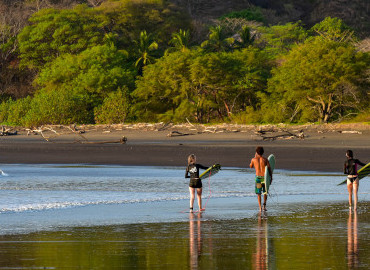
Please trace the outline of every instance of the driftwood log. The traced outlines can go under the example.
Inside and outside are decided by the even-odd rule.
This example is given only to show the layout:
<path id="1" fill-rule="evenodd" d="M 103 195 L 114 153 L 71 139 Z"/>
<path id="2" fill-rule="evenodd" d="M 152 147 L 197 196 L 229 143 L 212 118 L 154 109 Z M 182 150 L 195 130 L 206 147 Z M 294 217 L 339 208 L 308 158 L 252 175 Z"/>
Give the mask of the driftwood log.
<path id="1" fill-rule="evenodd" d="M 168 137 L 183 136 L 193 135 L 195 134 L 189 133 L 184 133 L 177 131 L 172 131 L 166 136 Z"/>
<path id="2" fill-rule="evenodd" d="M 17 131 L 11 131 L 11 129 L 5 128 L 3 125 L 0 132 L 0 136 L 6 136 L 17 135 Z"/>
<path id="3" fill-rule="evenodd" d="M 264 141 L 266 140 L 270 140 L 272 141 L 280 138 L 289 139 L 296 138 L 300 139 L 304 139 L 305 137 L 303 130 L 299 131 L 299 133 L 297 134 L 295 134 L 287 130 L 281 129 L 277 130 L 271 129 L 265 130 L 259 129 L 261 130 L 256 131 L 256 134 L 260 135 Z M 267 133 L 274 133 L 276 132 L 280 132 L 280 134 L 273 135 L 269 136 L 266 136 Z"/>
<path id="4" fill-rule="evenodd" d="M 116 143 L 125 144 L 127 141 L 127 139 L 124 135 L 120 140 L 104 141 L 99 141 L 95 142 L 89 141 L 77 141 L 77 143 L 88 144 L 105 144 Z"/>

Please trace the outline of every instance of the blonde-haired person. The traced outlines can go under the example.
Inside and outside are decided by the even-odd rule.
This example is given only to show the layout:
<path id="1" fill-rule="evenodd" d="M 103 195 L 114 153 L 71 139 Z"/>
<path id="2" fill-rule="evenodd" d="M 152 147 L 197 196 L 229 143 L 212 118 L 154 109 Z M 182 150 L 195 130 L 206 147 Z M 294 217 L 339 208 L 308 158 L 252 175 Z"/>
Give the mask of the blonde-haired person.
<path id="1" fill-rule="evenodd" d="M 199 211 L 203 211 L 202 204 L 202 183 L 200 178 L 199 177 L 199 169 L 207 169 L 209 168 L 197 163 L 196 162 L 196 155 L 192 154 L 188 156 L 188 165 L 186 168 L 185 178 L 190 178 L 189 186 L 190 198 L 190 212 L 193 212 L 193 207 L 195 196 L 195 189 L 197 192 L 197 197 L 199 209 Z"/>

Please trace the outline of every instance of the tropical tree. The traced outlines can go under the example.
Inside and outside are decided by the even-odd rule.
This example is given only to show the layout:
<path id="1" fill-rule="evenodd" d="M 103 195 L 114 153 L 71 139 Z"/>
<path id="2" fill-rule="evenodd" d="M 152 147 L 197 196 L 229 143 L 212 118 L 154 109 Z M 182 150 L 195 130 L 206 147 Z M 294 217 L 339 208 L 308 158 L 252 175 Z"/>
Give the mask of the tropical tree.
<path id="1" fill-rule="evenodd" d="M 268 27 L 259 27 L 258 30 L 260 34 L 257 40 L 258 45 L 268 51 L 274 56 L 276 56 L 280 54 L 289 52 L 294 46 L 298 44 L 302 44 L 308 37 L 307 31 L 302 26 L 300 22 L 295 23 L 288 23 L 284 25 L 276 25 Z"/>
<path id="2" fill-rule="evenodd" d="M 135 55 L 137 56 L 137 60 L 135 62 L 135 66 L 138 70 L 140 75 L 142 72 L 143 67 L 154 62 L 155 61 L 155 57 L 153 53 L 155 51 L 158 49 L 158 43 L 154 40 L 152 35 L 147 33 L 146 31 L 141 31 L 139 40 L 135 41 L 136 46 L 135 49 Z"/>
<path id="3" fill-rule="evenodd" d="M 345 24 L 342 19 L 336 18 L 326 17 L 324 20 L 319 23 L 318 23 L 311 28 L 311 31 L 318 34 L 323 37 L 329 39 L 336 41 L 346 41 L 354 37 L 353 32 L 350 27 Z"/>
<path id="4" fill-rule="evenodd" d="M 98 45 L 104 44 L 104 26 L 101 22 L 97 11 L 84 5 L 80 5 L 70 10 L 43 9 L 33 15 L 30 19 L 31 24 L 23 29 L 18 36 L 19 48 L 19 54 L 21 61 L 21 65 L 36 69 L 40 69 L 47 63 L 59 56 L 66 53 L 71 54 L 77 54 L 88 48 Z"/>
<path id="5" fill-rule="evenodd" d="M 235 40 L 235 46 L 238 48 L 246 48 L 251 45 L 252 45 L 256 37 L 256 33 L 252 33 L 252 31 L 250 27 L 246 25 L 244 25 L 234 38 Z"/>
<path id="6" fill-rule="evenodd" d="M 213 52 L 220 52 L 230 50 L 233 43 L 234 43 L 234 39 L 232 37 L 228 37 L 225 32 L 221 25 L 219 25 L 214 27 L 210 27 L 210 31 L 209 33 L 208 40 L 204 41 L 201 45 L 201 47 L 208 51 Z"/>
<path id="7" fill-rule="evenodd" d="M 178 32 L 172 33 L 172 38 L 169 42 L 170 45 L 172 45 L 174 50 L 184 52 L 188 50 L 189 50 L 190 40 L 190 31 L 188 30 L 184 30 L 180 29 Z M 168 49 L 167 52 L 171 51 L 172 50 Z"/>
<path id="8" fill-rule="evenodd" d="M 182 121 L 186 118 L 201 122 L 208 122 L 214 119 L 223 120 L 244 109 L 248 106 L 257 106 L 258 102 L 257 93 L 265 88 L 270 68 L 266 55 L 258 50 L 251 48 L 232 52 L 225 52 L 205 53 L 201 51 L 191 50 L 183 53 L 179 52 L 171 53 L 158 60 L 155 64 L 147 66 L 144 70 L 143 77 L 137 81 L 137 88 L 133 94 L 136 99 L 135 114 L 140 115 L 142 120 Z"/>
<path id="9" fill-rule="evenodd" d="M 290 53 L 283 58 L 283 63 L 273 71 L 273 76 L 269 82 L 268 90 L 272 95 L 272 99 L 276 101 L 282 101 L 284 106 L 280 106 L 280 114 L 294 114 L 299 120 L 299 115 L 310 115 L 311 119 L 303 119 L 306 120 L 327 122 L 337 115 L 342 116 L 349 111 L 357 111 L 368 104 L 367 88 L 369 84 L 366 73 L 370 63 L 369 53 L 357 52 L 353 44 L 324 39 L 320 37 L 316 37 L 299 46 L 292 49 Z M 309 113 L 306 111 L 312 111 L 315 113 Z M 292 118 L 287 115 L 287 119 Z M 290 107 L 290 111 L 286 109 Z"/>

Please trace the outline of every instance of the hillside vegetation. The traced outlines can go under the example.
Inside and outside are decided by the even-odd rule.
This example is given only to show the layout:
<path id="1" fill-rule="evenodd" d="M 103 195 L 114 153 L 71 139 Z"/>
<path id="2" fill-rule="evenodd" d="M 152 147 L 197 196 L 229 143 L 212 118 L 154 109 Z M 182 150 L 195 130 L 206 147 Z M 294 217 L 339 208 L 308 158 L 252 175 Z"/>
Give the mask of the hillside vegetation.
<path id="1" fill-rule="evenodd" d="M 369 32 L 368 15 L 369 4 L 364 1 L 293 1 L 283 0 L 271 1 L 169 0 L 26 0 L 17 2 L 2 0 L 0 4 L 1 15 L 0 32 L 0 123 L 12 125 L 34 126 L 46 124 L 148 122 L 166 121 L 179 122 L 189 121 L 202 123 L 219 122 L 246 123 L 297 123 L 308 122 L 369 121 L 370 54 L 367 36 Z"/>

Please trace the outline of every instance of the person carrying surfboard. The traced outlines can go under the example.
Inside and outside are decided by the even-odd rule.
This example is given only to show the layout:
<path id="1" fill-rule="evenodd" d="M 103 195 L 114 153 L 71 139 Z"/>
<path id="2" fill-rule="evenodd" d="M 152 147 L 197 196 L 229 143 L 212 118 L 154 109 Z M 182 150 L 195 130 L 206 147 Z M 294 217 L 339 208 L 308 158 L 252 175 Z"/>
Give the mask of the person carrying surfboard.
<path id="1" fill-rule="evenodd" d="M 188 156 L 188 165 L 186 168 L 185 178 L 190 178 L 189 186 L 190 198 L 190 212 L 193 212 L 193 207 L 195 196 L 195 189 L 197 192 L 197 196 L 199 211 L 203 211 L 202 204 L 202 182 L 200 178 L 199 177 L 199 169 L 203 169 L 205 170 L 209 168 L 197 163 L 196 162 L 196 155 L 192 154 Z"/>
<path id="2" fill-rule="evenodd" d="M 265 169 L 267 165 L 267 167 L 271 177 L 271 183 L 272 181 L 272 172 L 270 164 L 268 160 L 264 156 L 263 158 L 264 151 L 263 147 L 259 146 L 256 149 L 255 157 L 251 159 L 250 168 L 255 168 L 256 173 L 255 182 L 255 192 L 257 195 L 259 206 L 260 211 L 262 211 L 261 202 L 261 194 L 264 193 L 264 195 L 263 210 L 266 211 L 267 194 L 265 193 L 265 182 L 264 184 Z"/>
<path id="3" fill-rule="evenodd" d="M 347 174 L 347 187 L 349 194 L 349 207 L 351 210 L 352 204 L 352 192 L 354 195 L 354 210 L 357 210 L 358 195 L 359 181 L 357 170 L 357 165 L 365 166 L 366 164 L 358 160 L 353 158 L 353 151 L 351 150 L 347 150 L 346 153 L 346 157 L 347 159 L 344 164 L 344 174 Z"/>

